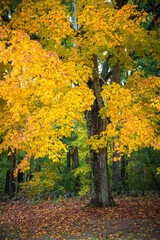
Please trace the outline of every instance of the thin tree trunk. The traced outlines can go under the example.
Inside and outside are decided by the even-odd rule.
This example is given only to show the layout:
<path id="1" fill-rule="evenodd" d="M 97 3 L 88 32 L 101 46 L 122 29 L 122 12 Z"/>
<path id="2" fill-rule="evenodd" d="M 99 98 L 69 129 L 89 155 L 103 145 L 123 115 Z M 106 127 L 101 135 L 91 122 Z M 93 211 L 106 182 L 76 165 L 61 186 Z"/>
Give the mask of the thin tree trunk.
<path id="1" fill-rule="evenodd" d="M 78 147 L 76 146 L 72 154 L 73 167 L 72 165 L 73 170 L 79 167 L 79 162 L 78 151 Z"/>
<path id="2" fill-rule="evenodd" d="M 67 166 L 70 173 L 71 163 L 71 154 L 70 149 L 67 153 Z"/>
<path id="3" fill-rule="evenodd" d="M 128 161 L 126 159 L 124 154 L 121 158 L 121 181 L 123 186 L 123 190 L 122 190 L 124 194 L 128 194 L 129 192 L 128 177 L 128 172 L 126 170 L 127 164 L 128 166 Z"/>
<path id="4" fill-rule="evenodd" d="M 117 83 L 119 83 L 120 82 L 121 68 L 119 61 L 113 66 L 112 76 L 111 81 Z"/>
<path id="5" fill-rule="evenodd" d="M 11 156 L 10 154 L 9 159 L 11 161 L 13 165 L 12 169 L 8 170 L 6 173 L 6 179 L 5 190 L 5 194 L 7 194 L 11 197 L 13 197 L 15 193 L 15 181 L 13 173 L 14 169 L 16 165 L 16 154 L 15 152 L 11 152 Z"/>
<path id="6" fill-rule="evenodd" d="M 76 146 L 72 154 L 72 169 L 74 170 L 79 167 L 79 161 L 78 150 L 78 146 Z M 77 176 L 75 182 L 75 191 L 77 194 L 80 190 L 80 178 L 81 177 Z M 77 138 L 77 133 L 74 138 L 74 142 Z"/>
<path id="7" fill-rule="evenodd" d="M 17 191 L 20 191 L 20 185 L 18 184 L 22 183 L 23 183 L 23 172 L 20 172 L 19 170 L 18 174 L 17 179 L 18 177 L 17 181 L 18 179 L 18 183 Z"/>
<path id="8" fill-rule="evenodd" d="M 125 158 L 123 155 L 121 158 L 121 180 L 123 188 L 122 190 L 123 194 L 125 194 L 126 186 L 126 169 Z"/>
<path id="9" fill-rule="evenodd" d="M 113 165 L 112 180 L 112 190 L 115 192 L 119 193 L 120 188 L 119 190 L 120 185 L 119 187 L 120 182 L 119 169 L 119 160 L 115 161 L 113 161 Z M 119 61 L 113 66 L 111 81 L 112 82 L 118 83 L 120 82 L 121 68 Z M 113 159 L 116 158 L 118 159 L 119 157 L 119 155 L 116 150 L 113 154 Z M 114 143 L 113 144 L 114 146 Z"/>
<path id="10" fill-rule="evenodd" d="M 41 170 L 40 160 L 38 159 L 37 159 L 36 172 L 40 172 Z"/>
<path id="11" fill-rule="evenodd" d="M 113 159 L 116 158 L 117 158 L 117 161 L 113 160 L 112 175 L 112 191 L 117 192 L 115 193 L 120 193 L 120 183 L 119 168 L 119 161 L 118 157 L 119 159 L 119 155 L 116 150 L 113 154 Z"/>
<path id="12" fill-rule="evenodd" d="M 23 171 L 22 173 L 19 169 L 18 173 L 17 180 L 18 181 L 17 192 L 20 191 L 20 183 L 23 183 Z M 19 161 L 18 163 L 20 163 Z M 22 157 L 22 159 L 23 159 L 23 158 Z"/>

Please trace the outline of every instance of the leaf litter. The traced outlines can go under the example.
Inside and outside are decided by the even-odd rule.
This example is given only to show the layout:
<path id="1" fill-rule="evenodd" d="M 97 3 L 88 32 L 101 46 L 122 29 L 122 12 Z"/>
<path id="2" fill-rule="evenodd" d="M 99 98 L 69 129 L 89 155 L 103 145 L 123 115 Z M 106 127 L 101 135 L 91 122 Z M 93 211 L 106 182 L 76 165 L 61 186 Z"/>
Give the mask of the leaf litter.
<path id="1" fill-rule="evenodd" d="M 117 205 L 116 207 L 100 208 L 90 208 L 86 207 L 88 200 L 70 199 L 63 199 L 59 202 L 51 200 L 46 201 L 42 201 L 36 204 L 32 204 L 25 202 L 18 201 L 12 202 L 2 202 L 0 206 L 0 239 L 4 240 L 39 239 L 56 239 L 58 240 L 69 239 L 137 239 L 141 240 L 146 239 L 158 240 L 160 235 L 160 198 L 159 196 L 155 198 L 143 197 L 132 198 L 128 197 L 115 198 Z"/>

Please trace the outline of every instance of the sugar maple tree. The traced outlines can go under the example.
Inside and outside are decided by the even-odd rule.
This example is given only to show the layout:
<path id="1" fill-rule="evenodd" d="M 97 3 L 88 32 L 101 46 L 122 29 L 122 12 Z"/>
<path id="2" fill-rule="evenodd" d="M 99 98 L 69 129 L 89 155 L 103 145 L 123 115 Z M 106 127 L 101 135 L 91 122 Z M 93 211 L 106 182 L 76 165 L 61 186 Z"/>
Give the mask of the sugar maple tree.
<path id="1" fill-rule="evenodd" d="M 70 1 L 40 0 L 26 0 L 16 5 L 16 1 L 10 1 L 14 6 L 11 20 L 6 22 L 2 11 L 0 45 L 1 53 L 0 58 L 2 70 L 0 86 L 1 94 L 1 133 L 4 137 L 0 149 L 25 150 L 27 154 L 18 167 L 16 172 L 20 169 L 24 171 L 29 168 L 29 159 L 32 155 L 36 158 L 48 155 L 54 161 L 59 161 L 62 150 L 67 151 L 67 147 L 61 141 L 63 136 L 68 137 L 74 129 L 76 119 L 82 120 L 81 114 L 85 111 L 90 147 L 90 156 L 92 175 L 92 185 L 91 204 L 99 206 L 107 206 L 113 204 L 110 192 L 107 162 L 107 141 L 114 141 L 115 150 L 119 150 L 120 154 L 125 153 L 129 154 L 140 147 L 151 145 L 159 150 L 158 124 L 159 118 L 158 112 L 160 104 L 159 93 L 160 78 L 150 76 L 146 77 L 137 71 L 136 58 L 146 59 L 148 55 L 157 63 L 160 50 L 158 38 L 158 4 L 154 5 L 151 10 L 145 12 L 140 5 L 132 5 L 132 1 L 110 1 L 94 0 L 86 1 L 76 0 L 76 13 L 78 30 L 73 29 L 70 20 L 72 16 Z M 130 76 L 127 85 L 120 86 L 122 71 L 127 72 L 128 70 L 136 72 Z M 103 62 L 103 67 L 101 76 L 98 67 L 99 61 Z M 7 8 L 7 1 L 4 1 L 4 8 Z"/>

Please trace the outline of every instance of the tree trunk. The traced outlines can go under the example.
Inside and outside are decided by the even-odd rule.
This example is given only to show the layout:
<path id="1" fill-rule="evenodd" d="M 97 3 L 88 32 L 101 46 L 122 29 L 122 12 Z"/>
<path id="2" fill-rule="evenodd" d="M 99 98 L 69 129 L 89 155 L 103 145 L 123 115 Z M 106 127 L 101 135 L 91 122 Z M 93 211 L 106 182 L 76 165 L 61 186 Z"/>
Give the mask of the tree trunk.
<path id="1" fill-rule="evenodd" d="M 70 149 L 67 153 L 67 166 L 70 173 L 71 163 L 71 154 Z"/>
<path id="2" fill-rule="evenodd" d="M 117 192 L 115 193 L 120 193 L 120 183 L 119 168 L 119 162 L 118 157 L 119 159 L 119 155 L 116 150 L 113 154 L 113 159 L 116 158 L 117 158 L 117 161 L 115 161 L 113 160 L 112 176 L 112 191 Z"/>
<path id="3" fill-rule="evenodd" d="M 109 184 L 107 160 L 107 148 L 101 148 L 98 153 L 96 152 L 90 147 L 90 157 L 92 176 L 92 182 L 91 201 L 91 205 L 96 206 L 104 206 L 102 207 L 114 205 L 111 196 Z M 105 130 L 106 125 L 106 121 L 98 116 L 98 112 L 99 110 L 98 105 L 96 99 L 95 101 L 91 111 L 86 112 L 86 117 L 88 133 L 88 138 L 89 138 L 94 135 L 99 135 L 101 131 Z M 92 85 L 94 83 L 90 81 Z"/>
<path id="4" fill-rule="evenodd" d="M 128 163 L 127 160 L 126 161 L 124 154 L 121 158 L 121 181 L 123 186 L 123 190 L 122 190 L 124 194 L 128 193 L 129 192 L 128 181 L 128 173 L 126 171 L 126 167 Z"/>
<path id="5" fill-rule="evenodd" d="M 115 192 L 119 193 L 120 189 L 120 185 L 119 168 L 119 160 L 115 161 L 113 161 L 113 165 L 112 180 L 112 190 Z M 120 80 L 121 71 L 121 67 L 119 61 L 117 61 L 117 62 L 113 67 L 112 73 L 111 82 L 114 82 L 119 84 Z M 119 157 L 119 155 L 116 150 L 113 154 L 113 159 L 116 158 L 118 159 Z M 113 144 L 114 146 L 114 143 Z"/>
<path id="6" fill-rule="evenodd" d="M 72 154 L 72 169 L 74 170 L 79 167 L 79 161 L 78 150 L 78 146 L 76 146 Z M 77 194 L 80 190 L 80 178 L 78 175 L 75 180 L 75 191 Z M 75 135 L 74 140 L 78 139 L 77 138 L 77 135 Z"/>
<path id="7" fill-rule="evenodd" d="M 121 68 L 119 61 L 113 66 L 112 75 L 111 81 L 116 83 L 120 83 Z"/>
<path id="8" fill-rule="evenodd" d="M 40 160 L 38 159 L 37 159 L 36 172 L 40 172 L 41 170 Z"/>
<path id="9" fill-rule="evenodd" d="M 72 154 L 73 167 L 72 165 L 73 170 L 79 167 L 79 163 L 78 152 L 78 147 L 76 146 Z"/>
<path id="10" fill-rule="evenodd" d="M 90 147 L 90 160 L 91 164 L 92 180 L 92 184 L 91 199 L 90 204 L 97 207 L 101 206 L 103 207 L 110 206 L 114 204 L 113 200 L 111 196 L 108 171 L 107 158 L 107 148 L 100 148 L 98 153 Z M 101 95 L 101 88 L 98 73 L 97 57 L 94 53 L 93 58 L 94 67 L 93 76 L 93 80 L 89 80 L 88 83 L 89 88 L 92 89 L 96 97 L 95 102 L 94 100 L 94 105 L 92 105 L 91 111 L 87 111 L 85 115 L 87 124 L 88 136 L 89 140 L 92 135 L 98 135 L 103 131 L 105 130 L 108 123 L 107 119 L 102 119 L 99 115 L 99 111 L 103 106 L 103 101 Z"/>
<path id="11" fill-rule="evenodd" d="M 110 188 L 109 175 L 107 159 L 107 148 L 100 148 L 98 153 L 96 152 L 90 147 L 90 156 L 92 176 L 92 185 L 91 200 L 91 204 L 95 206 L 109 206 L 114 205 L 114 202 L 112 198 Z M 104 105 L 103 98 L 102 100 L 101 94 L 101 90 L 102 90 L 98 73 L 98 65 L 97 58 L 96 54 L 93 54 L 93 62 L 94 66 L 93 75 L 93 80 L 89 80 L 88 83 L 89 88 L 93 90 L 96 100 L 94 101 L 94 105 L 92 106 L 91 111 L 86 112 L 86 118 L 88 133 L 89 140 L 91 136 L 96 135 L 100 135 L 101 132 L 106 130 L 107 123 L 108 125 L 110 120 L 106 119 L 102 119 L 99 115 L 99 111 Z M 120 79 L 121 68 L 119 62 L 118 62 L 113 66 L 111 82 L 112 81 L 113 82 L 119 83 Z"/>
<path id="12" fill-rule="evenodd" d="M 11 197 L 13 197 L 15 193 L 15 181 L 13 173 L 14 169 L 16 165 L 16 154 L 15 152 L 11 152 L 11 156 L 10 154 L 9 158 L 13 165 L 13 168 L 7 171 L 6 174 L 6 179 L 5 190 L 5 194 L 7 194 Z"/>
<path id="13" fill-rule="evenodd" d="M 20 191 L 20 185 L 18 184 L 23 183 L 23 172 L 18 171 L 20 172 L 18 172 L 17 181 L 18 181 L 17 192 Z"/>

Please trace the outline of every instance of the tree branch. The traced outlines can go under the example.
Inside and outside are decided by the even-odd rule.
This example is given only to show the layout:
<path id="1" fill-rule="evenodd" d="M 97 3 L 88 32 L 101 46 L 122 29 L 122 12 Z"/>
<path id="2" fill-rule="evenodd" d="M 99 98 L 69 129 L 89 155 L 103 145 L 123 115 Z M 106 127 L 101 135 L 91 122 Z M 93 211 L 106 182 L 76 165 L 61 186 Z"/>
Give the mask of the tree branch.
<path id="1" fill-rule="evenodd" d="M 160 16 L 160 11 L 153 19 L 149 26 L 148 26 L 147 30 L 150 31 L 154 28 L 153 27 L 157 26 L 156 25 L 156 22 Z"/>
<path id="2" fill-rule="evenodd" d="M 107 80 L 112 76 L 113 70 L 109 71 L 105 77 L 105 81 L 109 81 Z"/>
<path id="3" fill-rule="evenodd" d="M 107 84 L 104 79 L 99 73 L 96 68 L 90 66 L 86 64 L 83 64 L 86 66 L 92 69 L 96 72 L 99 77 L 100 78 L 101 78 L 104 84 L 107 85 Z M 108 74 L 107 73 L 107 75 L 108 75 Z"/>

